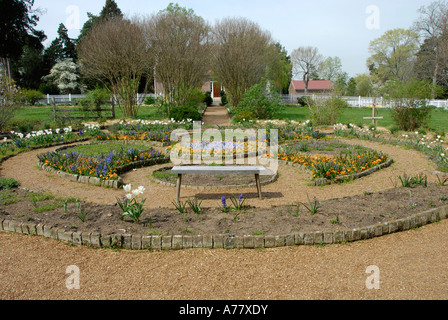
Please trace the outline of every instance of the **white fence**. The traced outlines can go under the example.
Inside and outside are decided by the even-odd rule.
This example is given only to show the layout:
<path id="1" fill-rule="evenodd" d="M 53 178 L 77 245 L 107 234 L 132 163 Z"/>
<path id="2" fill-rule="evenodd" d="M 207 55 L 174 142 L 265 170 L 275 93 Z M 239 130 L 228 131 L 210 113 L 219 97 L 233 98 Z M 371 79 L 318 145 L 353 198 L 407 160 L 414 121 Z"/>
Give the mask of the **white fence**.
<path id="1" fill-rule="evenodd" d="M 374 103 L 378 107 L 390 108 L 393 105 L 385 99 L 381 97 L 380 98 L 366 97 L 342 97 L 351 107 L 358 108 L 372 107 Z M 448 110 L 448 100 L 427 100 L 427 105 L 429 105 Z M 283 95 L 282 101 L 287 104 L 298 104 L 298 99 L 304 96 L 290 95 Z M 309 97 L 313 98 L 317 96 L 310 95 Z"/>
<path id="2" fill-rule="evenodd" d="M 45 104 L 49 105 L 52 101 L 53 98 L 55 102 L 57 104 L 67 104 L 74 103 L 79 99 L 86 97 L 86 95 L 84 94 L 78 94 L 56 95 L 51 95 L 47 94 L 45 98 L 45 99 L 38 100 L 40 104 Z M 150 96 L 155 97 L 155 95 L 153 94 L 137 94 L 137 102 L 139 105 L 143 104 L 147 97 Z"/>
<path id="3" fill-rule="evenodd" d="M 351 107 L 358 108 L 372 107 L 375 101 L 375 106 L 381 107 L 390 108 L 391 106 L 389 102 L 385 99 L 381 98 L 377 98 L 367 97 L 342 97 Z M 47 95 L 45 99 L 40 100 L 39 103 L 44 104 L 50 104 L 54 97 L 56 104 L 69 103 L 74 103 L 78 99 L 84 98 L 86 96 L 82 94 L 69 94 L 67 95 Z M 293 105 L 298 104 L 298 98 L 303 97 L 298 95 L 282 95 L 282 102 L 286 104 L 291 104 Z M 430 105 L 448 110 L 448 100 L 427 100 L 427 105 Z M 147 96 L 155 97 L 155 94 L 137 94 L 137 101 L 139 105 L 143 104 Z M 311 95 L 308 97 L 316 97 Z"/>

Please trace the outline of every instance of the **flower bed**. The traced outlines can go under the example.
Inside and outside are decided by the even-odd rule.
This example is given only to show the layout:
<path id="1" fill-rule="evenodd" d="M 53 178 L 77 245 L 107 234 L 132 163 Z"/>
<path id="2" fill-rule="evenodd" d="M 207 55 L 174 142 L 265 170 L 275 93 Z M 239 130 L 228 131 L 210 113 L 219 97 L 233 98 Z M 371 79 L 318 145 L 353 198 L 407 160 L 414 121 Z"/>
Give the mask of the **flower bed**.
<path id="1" fill-rule="evenodd" d="M 44 147 L 54 144 L 60 144 L 72 142 L 77 142 L 89 139 L 97 135 L 101 132 L 99 126 L 89 125 L 86 124 L 84 128 L 74 133 L 72 127 L 68 127 L 61 129 L 49 129 L 31 132 L 26 134 L 19 132 L 12 131 L 10 134 L 11 136 L 11 140 L 5 139 L 0 144 L 0 156 L 13 155 L 21 152 Z"/>
<path id="2" fill-rule="evenodd" d="M 374 151 L 370 153 L 354 155 L 336 156 L 338 157 L 314 155 L 316 156 L 310 156 L 298 154 L 279 154 L 279 160 L 281 160 L 304 166 L 311 170 L 313 175 L 313 179 L 327 179 L 333 181 L 342 176 L 350 176 L 370 169 L 387 162 L 389 157 L 379 152 Z"/>
<path id="3" fill-rule="evenodd" d="M 448 172 L 448 149 L 444 144 L 445 142 L 441 136 L 430 137 L 429 135 L 420 134 L 419 132 L 403 134 L 399 137 L 392 139 L 387 139 L 377 136 L 375 132 L 371 130 L 358 128 L 356 126 L 350 125 L 337 124 L 334 128 L 335 130 L 335 136 L 350 138 L 354 138 L 384 142 L 395 145 L 399 145 L 419 151 L 425 154 L 436 163 L 440 171 Z"/>
<path id="4" fill-rule="evenodd" d="M 160 160 L 167 161 L 165 157 L 162 153 L 158 152 L 151 148 L 149 151 L 140 151 L 132 148 L 126 151 L 112 151 L 107 154 L 102 154 L 95 156 L 85 156 L 75 151 L 71 152 L 49 152 L 38 155 L 39 162 L 44 166 L 76 176 L 91 177 L 106 181 L 110 180 L 115 181 L 119 180 L 119 174 L 124 171 L 123 167 L 129 167 L 138 163 L 147 162 L 153 163 L 153 160 Z"/>
<path id="5" fill-rule="evenodd" d="M 170 137 L 171 133 L 167 131 L 153 132 L 146 132 L 140 133 L 133 131 L 128 132 L 119 134 L 109 135 L 103 134 L 95 136 L 95 140 L 100 141 L 136 141 L 153 142 L 157 142 L 161 143 L 161 146 L 166 146 L 170 144 Z"/>

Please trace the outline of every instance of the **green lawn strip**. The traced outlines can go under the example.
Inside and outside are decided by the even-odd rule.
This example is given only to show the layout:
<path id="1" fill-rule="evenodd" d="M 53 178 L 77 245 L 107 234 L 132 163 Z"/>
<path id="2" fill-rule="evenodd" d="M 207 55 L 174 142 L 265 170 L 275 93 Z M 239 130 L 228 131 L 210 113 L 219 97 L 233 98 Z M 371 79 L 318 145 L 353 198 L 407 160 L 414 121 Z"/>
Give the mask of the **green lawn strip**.
<path id="1" fill-rule="evenodd" d="M 368 126 L 372 124 L 372 120 L 365 120 L 364 117 L 372 117 L 372 108 L 345 108 L 341 114 L 339 120 L 340 123 L 347 124 L 351 123 L 357 125 L 363 124 Z M 309 109 L 307 107 L 293 106 L 286 106 L 282 111 L 278 120 L 303 122 L 310 119 Z M 431 114 L 431 118 L 429 124 L 429 128 L 433 130 L 440 130 L 448 132 L 448 111 L 440 109 L 434 109 Z M 390 109 L 377 108 L 376 117 L 382 117 L 385 119 L 377 121 L 379 126 L 388 128 L 394 126 L 395 124 L 392 117 Z"/>
<path id="2" fill-rule="evenodd" d="M 43 106 L 39 107 L 21 107 L 16 113 L 12 121 L 13 123 L 17 123 L 26 122 L 44 123 L 52 125 L 56 125 L 56 124 L 53 118 L 53 108 L 50 106 Z M 163 120 L 163 116 L 158 107 L 150 106 L 140 106 L 138 116 L 136 119 L 147 120 Z M 86 113 L 81 111 L 77 111 L 80 107 L 68 106 L 58 106 L 59 109 L 66 110 L 73 110 L 73 113 L 67 113 L 67 116 L 81 117 L 85 115 L 96 115 L 96 113 L 90 111 Z M 124 118 L 123 114 L 119 107 L 115 108 L 116 115 L 116 119 Z M 104 112 L 103 115 L 105 117 L 110 116 L 110 112 Z"/>
<path id="3" fill-rule="evenodd" d="M 93 157 L 101 154 L 101 153 L 105 154 L 109 154 L 111 152 L 121 152 L 119 151 L 127 152 L 131 149 L 142 148 L 142 146 L 140 145 L 126 144 L 118 142 L 118 143 L 111 142 L 109 143 L 80 145 L 73 148 L 67 149 L 61 153 L 71 153 L 76 152 L 85 156 Z"/>

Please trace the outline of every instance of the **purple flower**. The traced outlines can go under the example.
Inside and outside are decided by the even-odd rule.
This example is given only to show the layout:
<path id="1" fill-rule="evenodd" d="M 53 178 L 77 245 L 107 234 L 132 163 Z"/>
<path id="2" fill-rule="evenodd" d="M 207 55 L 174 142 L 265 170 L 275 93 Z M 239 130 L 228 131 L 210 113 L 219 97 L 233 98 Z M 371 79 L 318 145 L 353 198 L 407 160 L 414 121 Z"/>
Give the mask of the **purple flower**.
<path id="1" fill-rule="evenodd" d="M 227 208 L 226 198 L 224 195 L 221 199 L 221 200 L 223 207 L 223 208 Z"/>
<path id="2" fill-rule="evenodd" d="M 239 203 L 242 203 L 243 201 L 243 196 L 241 193 L 239 196 Z"/>

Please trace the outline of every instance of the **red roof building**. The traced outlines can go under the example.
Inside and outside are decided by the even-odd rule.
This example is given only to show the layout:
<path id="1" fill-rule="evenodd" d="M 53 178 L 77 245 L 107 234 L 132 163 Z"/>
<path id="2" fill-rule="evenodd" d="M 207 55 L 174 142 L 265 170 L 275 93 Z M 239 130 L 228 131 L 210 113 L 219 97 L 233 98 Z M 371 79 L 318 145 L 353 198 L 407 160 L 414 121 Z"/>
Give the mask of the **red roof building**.
<path id="1" fill-rule="evenodd" d="M 327 93 L 334 90 L 334 86 L 330 80 L 310 80 L 308 84 L 308 94 L 312 94 Z M 306 82 L 302 81 L 293 80 L 291 83 L 289 91 L 290 95 L 301 95 L 305 94 L 305 83 Z"/>

